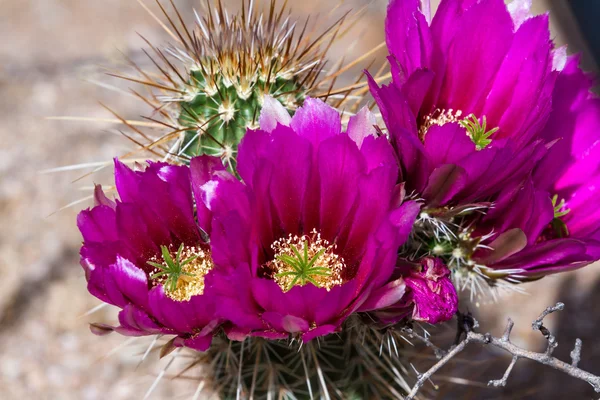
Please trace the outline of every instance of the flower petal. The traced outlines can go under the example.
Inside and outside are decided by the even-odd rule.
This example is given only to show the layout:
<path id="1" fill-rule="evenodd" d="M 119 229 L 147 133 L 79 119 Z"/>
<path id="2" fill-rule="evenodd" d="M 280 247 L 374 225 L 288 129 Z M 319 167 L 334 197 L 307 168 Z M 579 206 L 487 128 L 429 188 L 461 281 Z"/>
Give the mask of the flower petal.
<path id="1" fill-rule="evenodd" d="M 313 99 L 307 97 L 303 106 L 298 109 L 293 117 L 290 125 L 294 131 L 300 136 L 309 140 L 313 145 L 316 150 L 323 141 L 333 136 L 341 134 L 341 122 L 339 114 L 335 109 L 329 106 L 319 99 Z"/>
<path id="2" fill-rule="evenodd" d="M 427 21 L 420 9 L 420 0 L 392 0 L 389 4 L 385 23 L 386 39 L 389 51 L 399 62 L 405 77 L 409 76 L 417 69 L 429 67 L 431 56 L 433 49 L 433 43 Z"/>
<path id="3" fill-rule="evenodd" d="M 279 124 L 286 126 L 290 125 L 292 119 L 289 113 L 281 103 L 273 97 L 269 95 L 265 95 L 263 98 L 263 103 L 259 121 L 261 129 L 267 132 L 273 131 L 277 126 Z"/>
<path id="4" fill-rule="evenodd" d="M 376 132 L 375 126 L 377 125 L 376 117 L 371 112 L 368 107 L 363 107 L 356 115 L 351 117 L 349 121 L 347 133 L 350 138 L 356 143 L 359 148 L 361 148 L 365 138 L 371 136 L 375 136 Z"/>
<path id="5" fill-rule="evenodd" d="M 318 168 L 320 180 L 320 220 L 321 234 L 328 240 L 335 238 L 342 227 L 342 223 L 351 210 L 353 206 L 358 193 L 358 179 L 366 170 L 365 161 L 355 143 L 346 135 L 339 135 L 323 142 L 318 153 Z"/>

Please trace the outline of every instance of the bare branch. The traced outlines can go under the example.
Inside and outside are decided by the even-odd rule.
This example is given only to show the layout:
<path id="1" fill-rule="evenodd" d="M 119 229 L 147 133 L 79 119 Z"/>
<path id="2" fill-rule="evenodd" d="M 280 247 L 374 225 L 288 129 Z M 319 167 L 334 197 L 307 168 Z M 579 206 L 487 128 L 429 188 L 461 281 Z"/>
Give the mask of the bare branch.
<path id="1" fill-rule="evenodd" d="M 420 341 L 428 347 L 432 349 L 435 355 L 438 360 L 445 356 L 447 352 L 437 346 L 428 338 L 418 334 L 411 328 L 406 327 L 402 329 L 402 332 L 407 334 L 408 337 L 412 339 L 414 338 Z"/>
<path id="2" fill-rule="evenodd" d="M 577 367 L 581 359 L 582 342 L 581 339 L 577 338 L 575 344 L 575 346 L 573 350 L 570 354 L 572 361 L 571 365 L 574 367 Z"/>
<path id="3" fill-rule="evenodd" d="M 502 379 L 498 380 L 492 380 L 488 382 L 488 386 L 499 387 L 505 387 L 507 382 L 507 380 L 511 373 L 514 366 L 518 360 L 518 356 L 513 356 L 513 358 Z"/>
<path id="4" fill-rule="evenodd" d="M 504 333 L 502 337 L 502 340 L 507 341 L 509 341 L 512 330 L 514 326 L 514 323 L 512 319 L 510 318 L 508 318 L 508 322 Z"/>
<path id="5" fill-rule="evenodd" d="M 542 314 L 532 323 L 532 330 L 539 330 L 548 341 L 548 346 L 546 352 L 547 356 L 551 356 L 554 350 L 558 345 L 558 343 L 556 339 L 551 333 L 543 324 L 543 320 L 550 314 L 564 309 L 564 303 L 558 302 L 555 306 L 546 308 Z"/>
<path id="6" fill-rule="evenodd" d="M 547 315 L 548 315 L 557 311 L 561 311 L 564 310 L 564 304 L 560 302 L 558 302 L 555 306 L 546 308 L 542 314 L 532 323 L 532 329 L 535 330 L 540 330 L 543 326 L 543 321 Z"/>
<path id="7" fill-rule="evenodd" d="M 463 351 L 466 346 L 469 342 L 468 338 L 455 346 L 443 357 L 432 367 L 426 372 L 422 374 L 418 374 L 418 379 L 416 383 L 411 391 L 405 399 L 408 400 L 414 399 L 416 395 L 425 382 L 431 378 L 436 372 L 446 364 L 459 353 Z"/>
<path id="8" fill-rule="evenodd" d="M 600 377 L 578 368 L 578 364 L 580 360 L 582 344 L 581 340 L 577 339 L 571 355 L 572 363 L 569 364 L 551 356 L 558 344 L 556 339 L 543 324 L 543 320 L 547 315 L 564 309 L 564 303 L 558 303 L 553 307 L 548 307 L 532 324 L 533 330 L 539 330 L 548 341 L 548 347 L 545 353 L 540 353 L 526 350 L 515 345 L 509 340 L 514 324 L 510 317 L 502 338 L 497 338 L 488 333 L 482 334 L 470 330 L 465 332 L 467 337 L 455 346 L 425 373 L 418 373 L 417 381 L 405 399 L 413 400 L 424 384 L 428 380 L 454 357 L 465 349 L 468 344 L 475 343 L 486 345 L 491 345 L 497 348 L 505 350 L 513 356 L 512 360 L 502 379 L 489 381 L 488 385 L 495 387 L 504 387 L 518 359 L 528 359 L 553 368 L 590 384 L 596 392 L 600 394 Z"/>
<path id="9" fill-rule="evenodd" d="M 524 358 L 532 360 L 544 365 L 554 368 L 571 376 L 589 383 L 597 393 L 600 393 L 600 377 L 596 376 L 553 357 L 547 355 L 547 353 L 539 353 L 526 350 L 514 345 L 510 342 L 506 342 L 498 338 L 492 337 L 488 334 L 482 334 L 470 332 L 467 339 L 464 341 L 483 344 L 490 344 L 495 347 L 500 348 L 519 358 Z"/>

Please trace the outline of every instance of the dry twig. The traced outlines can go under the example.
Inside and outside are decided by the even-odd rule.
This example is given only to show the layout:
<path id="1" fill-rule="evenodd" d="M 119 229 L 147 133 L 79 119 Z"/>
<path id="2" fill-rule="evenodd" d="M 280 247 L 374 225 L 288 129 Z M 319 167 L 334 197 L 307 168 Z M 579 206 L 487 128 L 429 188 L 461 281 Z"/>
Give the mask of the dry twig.
<path id="1" fill-rule="evenodd" d="M 541 353 L 525 350 L 513 344 L 509 339 L 514 325 L 513 321 L 509 318 L 505 331 L 501 338 L 497 338 L 488 333 L 483 334 L 468 330 L 465 338 L 452 348 L 434 365 L 426 372 L 418 375 L 417 381 L 408 395 L 405 399 L 409 400 L 414 399 L 424 383 L 432 378 L 434 374 L 458 354 L 464 350 L 468 344 L 475 343 L 493 346 L 504 350 L 514 356 L 502 379 L 489 381 L 487 386 L 504 387 L 517 361 L 522 358 L 532 360 L 544 365 L 551 367 L 590 384 L 596 392 L 600 394 L 600 377 L 578 368 L 578 364 L 580 360 L 582 343 L 580 339 L 576 340 L 575 346 L 571 354 L 572 363 L 569 364 L 551 356 L 558 344 L 557 340 L 543 324 L 543 320 L 547 315 L 564 309 L 564 303 L 558 303 L 554 306 L 547 308 L 532 324 L 532 328 L 541 332 L 549 343 L 545 352 Z M 463 333 L 459 332 L 459 338 Z"/>

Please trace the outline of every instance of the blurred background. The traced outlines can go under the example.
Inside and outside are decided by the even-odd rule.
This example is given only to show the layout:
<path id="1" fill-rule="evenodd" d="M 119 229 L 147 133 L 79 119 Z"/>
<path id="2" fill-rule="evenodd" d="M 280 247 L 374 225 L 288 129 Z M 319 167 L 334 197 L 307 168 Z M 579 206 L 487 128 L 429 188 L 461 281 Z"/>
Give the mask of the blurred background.
<path id="1" fill-rule="evenodd" d="M 0 0 L 0 236 L 0 399 L 142 399 L 164 364 L 152 353 L 145 362 L 139 362 L 149 342 L 142 339 L 130 341 L 116 335 L 99 338 L 89 332 L 88 321 L 113 323 L 116 313 L 107 307 L 90 315 L 85 314 L 101 303 L 87 293 L 83 273 L 77 262 L 81 238 L 75 224 L 76 212 L 92 204 L 88 198 L 93 183 L 111 183 L 109 169 L 90 175 L 94 168 L 48 173 L 49 169 L 83 163 L 103 162 L 132 149 L 113 124 L 102 122 L 70 122 L 45 119 L 52 116 L 73 116 L 99 119 L 112 117 L 101 103 L 134 120 L 146 111 L 136 99 L 126 93 L 127 83 L 105 76 L 103 67 L 114 67 L 123 63 L 123 53 L 146 66 L 141 49 L 145 46 L 138 32 L 154 43 L 164 43 L 167 39 L 162 29 L 135 0 Z M 483 304 L 470 310 L 479 316 L 482 329 L 500 335 L 508 315 L 515 319 L 514 341 L 535 350 L 543 350 L 544 338 L 531 332 L 531 322 L 545 307 L 560 300 L 566 303 L 566 311 L 548 318 L 548 326 L 556 332 L 560 345 L 556 354 L 566 360 L 577 336 L 584 340 L 581 367 L 600 375 L 600 342 L 598 338 L 600 293 L 600 267 L 596 266 L 525 285 L 528 294 L 503 298 L 502 304 Z M 435 381 L 440 387 L 440 398 L 530 399 L 593 398 L 591 387 L 548 369 L 521 360 L 504 390 L 483 388 L 488 380 L 501 378 L 509 359 L 489 350 L 475 349 L 461 358 L 454 369 L 443 369 Z M 533 0 L 535 14 L 551 10 L 552 29 L 557 46 L 569 42 L 569 53 L 583 52 L 583 68 L 597 71 L 598 37 L 598 0 Z M 348 36 L 331 51 L 332 59 L 362 55 L 382 42 L 386 0 L 345 0 L 345 7 L 366 7 L 366 15 Z M 153 399 L 191 398 L 196 387 L 193 382 L 165 377 L 151 394 Z M 306 0 L 291 3 L 297 17 L 330 11 L 336 0 Z M 199 0 L 176 0 L 177 7 L 188 15 Z M 151 0 L 145 1 L 154 12 L 158 9 Z M 239 0 L 224 2 L 235 8 Z M 383 52 L 374 65 L 383 64 Z M 420 358 L 430 356 L 424 349 Z M 452 331 L 452 325 L 440 330 Z"/>

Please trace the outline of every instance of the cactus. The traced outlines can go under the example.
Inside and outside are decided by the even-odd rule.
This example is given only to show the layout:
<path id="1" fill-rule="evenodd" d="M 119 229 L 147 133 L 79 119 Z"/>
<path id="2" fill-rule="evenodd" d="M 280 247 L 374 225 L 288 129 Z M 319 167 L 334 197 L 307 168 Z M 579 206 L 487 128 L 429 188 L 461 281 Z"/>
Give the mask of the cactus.
<path id="1" fill-rule="evenodd" d="M 247 338 L 244 342 L 230 341 L 224 335 L 216 337 L 210 349 L 205 353 L 196 353 L 191 365 L 198 366 L 210 366 L 208 374 L 201 383 L 202 387 L 215 389 L 222 399 L 251 398 L 256 400 L 274 398 L 306 400 L 310 399 L 327 398 L 345 400 L 378 398 L 383 399 L 400 398 L 410 390 L 410 385 L 404 379 L 410 374 L 405 367 L 406 358 L 400 352 L 402 331 L 391 328 L 379 328 L 355 317 L 347 321 L 339 335 L 330 335 L 320 338 L 318 342 L 302 343 L 295 341 L 276 341 L 259 338 Z"/>
<path id="2" fill-rule="evenodd" d="M 312 33 L 315 29 L 290 19 L 285 1 L 281 7 L 277 0 L 271 0 L 266 13 L 257 12 L 252 1 L 242 0 L 239 14 L 231 14 L 224 9 L 221 0 L 207 2 L 201 13 L 195 12 L 195 25 L 191 30 L 183 22 L 182 14 L 175 8 L 171 14 L 157 1 L 169 24 L 162 24 L 176 43 L 163 49 L 150 45 L 155 55 L 145 52 L 159 73 L 149 72 L 131 62 L 138 76 L 113 75 L 152 88 L 149 96 L 136 95 L 155 108 L 150 120 L 167 128 L 171 131 L 154 140 L 143 135 L 145 140 L 135 142 L 142 149 L 177 163 L 187 163 L 192 157 L 205 154 L 219 156 L 234 171 L 237 147 L 247 130 L 257 127 L 264 95 L 270 95 L 278 99 L 292 115 L 307 96 L 327 98 L 339 109 L 343 106 L 347 110 L 356 109 L 363 95 L 349 96 L 360 84 L 336 91 L 336 96 L 330 97 L 336 78 L 345 68 L 332 69 L 328 74 L 324 71 L 326 54 L 332 43 L 341 37 L 349 15 L 344 16 L 317 36 Z M 138 134 L 142 134 L 137 127 L 130 126 Z M 356 102 L 351 106 L 345 104 L 350 101 Z"/>
<path id="3" fill-rule="evenodd" d="M 256 128 L 260 111 L 262 106 L 261 102 L 265 94 L 269 94 L 277 98 L 292 112 L 302 104 L 305 95 L 298 77 L 277 77 L 268 83 L 269 78 L 257 77 L 250 87 L 244 91 L 230 82 L 221 74 L 205 74 L 200 70 L 191 72 L 190 83 L 196 93 L 193 99 L 181 102 L 179 120 L 180 124 L 185 127 L 189 127 L 179 147 L 182 154 L 189 158 L 204 154 L 220 156 L 228 153 L 235 152 L 247 129 Z"/>

